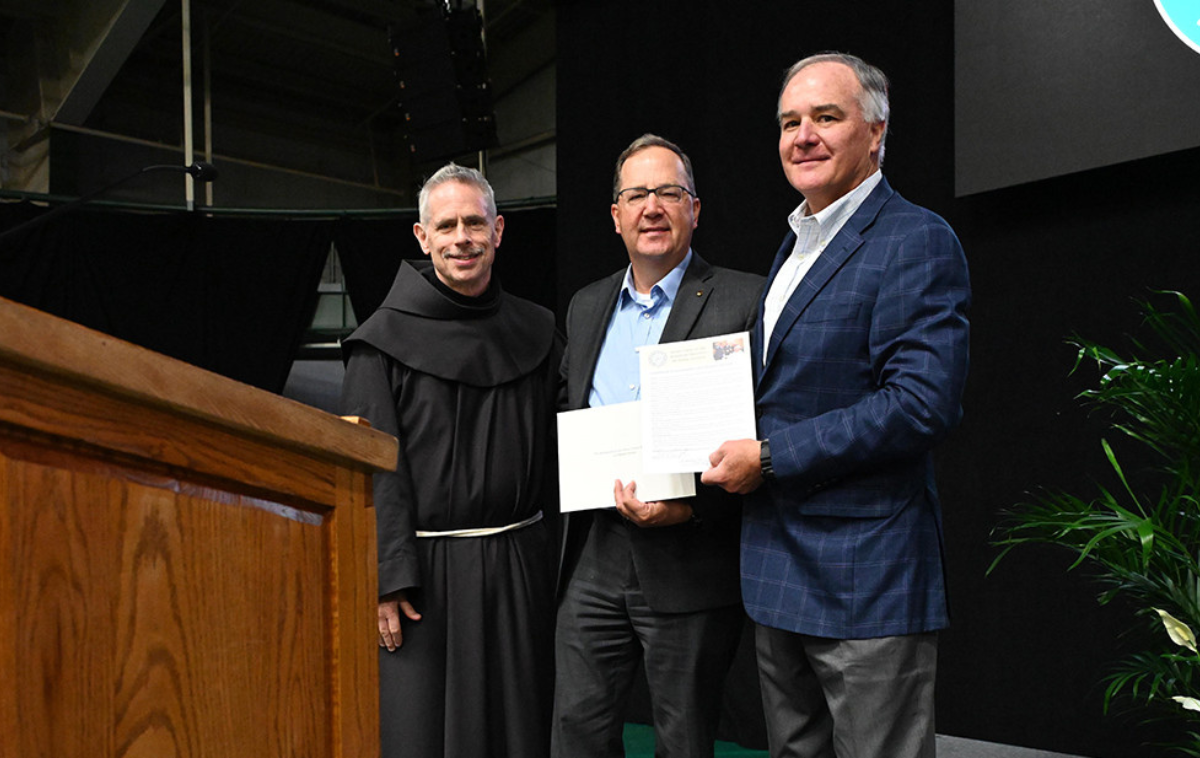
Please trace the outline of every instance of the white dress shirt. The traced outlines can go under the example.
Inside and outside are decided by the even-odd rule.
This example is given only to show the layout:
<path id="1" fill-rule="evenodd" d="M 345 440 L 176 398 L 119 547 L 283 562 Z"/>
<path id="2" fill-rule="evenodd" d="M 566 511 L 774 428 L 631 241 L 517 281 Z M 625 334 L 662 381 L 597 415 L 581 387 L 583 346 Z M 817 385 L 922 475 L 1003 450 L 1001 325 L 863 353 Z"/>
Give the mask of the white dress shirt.
<path id="1" fill-rule="evenodd" d="M 788 217 L 788 222 L 797 237 L 792 253 L 784 262 L 771 284 L 765 301 L 763 317 L 764 331 L 763 359 L 765 364 L 768 345 L 774 328 L 787 302 L 821 253 L 882 179 L 881 171 L 877 170 L 857 187 L 835 201 L 818 213 L 809 215 L 807 201 L 802 202 Z"/>

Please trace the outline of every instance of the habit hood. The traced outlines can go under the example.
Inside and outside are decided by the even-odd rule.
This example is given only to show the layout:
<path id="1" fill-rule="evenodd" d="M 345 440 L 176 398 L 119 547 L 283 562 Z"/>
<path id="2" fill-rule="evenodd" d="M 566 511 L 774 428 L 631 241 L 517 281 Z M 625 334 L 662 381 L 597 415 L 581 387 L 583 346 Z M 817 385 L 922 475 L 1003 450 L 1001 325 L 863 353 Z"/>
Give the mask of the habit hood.
<path id="1" fill-rule="evenodd" d="M 554 344 L 555 322 L 550 311 L 536 304 L 504 293 L 494 275 L 488 293 L 478 298 L 456 296 L 451 290 L 443 291 L 430 281 L 432 261 L 405 261 L 401 264 L 391 289 L 379 308 L 342 343 L 343 359 L 348 359 L 353 343 L 367 343 L 413 370 L 450 381 L 481 387 L 493 387 L 516 379 L 533 371 L 547 358 Z"/>

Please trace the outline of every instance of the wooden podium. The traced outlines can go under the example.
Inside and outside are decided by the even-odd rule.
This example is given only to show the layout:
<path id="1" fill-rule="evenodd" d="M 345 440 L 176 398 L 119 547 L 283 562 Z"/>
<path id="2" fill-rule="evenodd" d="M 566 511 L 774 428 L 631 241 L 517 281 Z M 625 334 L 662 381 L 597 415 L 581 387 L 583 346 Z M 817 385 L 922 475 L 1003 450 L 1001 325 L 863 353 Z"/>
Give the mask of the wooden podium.
<path id="1" fill-rule="evenodd" d="M 11 302 L 0 302 L 0 681 L 0 758 L 195 758 L 372 757 L 378 755 L 375 528 L 369 493 L 371 472 L 395 466 L 396 439 Z"/>

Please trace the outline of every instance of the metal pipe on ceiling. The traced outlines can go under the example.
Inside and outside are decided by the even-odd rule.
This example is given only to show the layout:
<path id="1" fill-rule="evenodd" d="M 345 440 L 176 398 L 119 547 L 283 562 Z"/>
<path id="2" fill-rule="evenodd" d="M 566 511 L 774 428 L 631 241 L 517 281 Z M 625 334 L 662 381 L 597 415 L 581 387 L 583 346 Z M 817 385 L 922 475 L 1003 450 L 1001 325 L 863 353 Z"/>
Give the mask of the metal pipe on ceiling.
<path id="1" fill-rule="evenodd" d="M 211 80 L 211 27 L 209 15 L 206 11 L 203 15 L 203 80 L 204 98 L 203 125 L 205 145 L 205 160 L 211 163 L 213 147 L 212 93 Z M 214 195 L 213 182 L 206 182 L 205 187 L 205 204 L 211 207 L 214 202 Z"/>
<path id="2" fill-rule="evenodd" d="M 487 22 L 485 12 L 485 0 L 476 0 L 476 6 L 478 10 L 480 18 L 480 41 L 484 51 L 485 59 L 487 52 Z M 486 178 L 487 168 L 487 153 L 485 149 L 478 150 L 478 169 Z"/>
<path id="3" fill-rule="evenodd" d="M 408 193 L 372 184 L 334 177 L 268 163 L 213 153 L 209 162 L 234 164 L 348 186 L 401 197 L 407 197 Z M 79 134 L 179 153 L 183 152 L 183 147 L 125 135 L 118 134 L 90 128 L 50 122 L 45 127 Z M 0 117 L 26 122 L 30 117 L 0 110 Z"/>
<path id="4" fill-rule="evenodd" d="M 183 85 L 183 113 L 184 161 L 185 165 L 190 165 L 194 162 L 192 98 L 191 22 L 191 11 L 190 0 L 181 0 L 182 53 Z M 185 198 L 186 206 L 189 211 L 193 210 L 195 194 L 193 177 L 185 174 Z"/>

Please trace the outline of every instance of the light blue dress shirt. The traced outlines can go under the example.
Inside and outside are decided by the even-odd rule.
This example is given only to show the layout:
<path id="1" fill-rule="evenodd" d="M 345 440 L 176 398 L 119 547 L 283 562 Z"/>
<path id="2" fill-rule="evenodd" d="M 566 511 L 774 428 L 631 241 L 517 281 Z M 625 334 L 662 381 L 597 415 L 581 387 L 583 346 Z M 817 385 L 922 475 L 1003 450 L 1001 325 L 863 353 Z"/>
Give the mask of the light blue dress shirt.
<path id="1" fill-rule="evenodd" d="M 625 279 L 605 335 L 594 373 L 589 401 L 591 407 L 634 401 L 640 399 L 640 375 L 637 348 L 659 342 L 677 295 L 683 275 L 692 258 L 690 248 L 684 259 L 652 288 L 649 294 L 638 293 L 634 285 L 631 267 L 627 269 Z"/>

